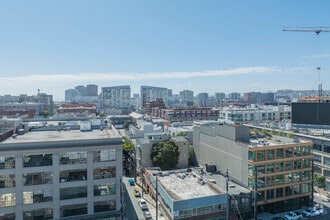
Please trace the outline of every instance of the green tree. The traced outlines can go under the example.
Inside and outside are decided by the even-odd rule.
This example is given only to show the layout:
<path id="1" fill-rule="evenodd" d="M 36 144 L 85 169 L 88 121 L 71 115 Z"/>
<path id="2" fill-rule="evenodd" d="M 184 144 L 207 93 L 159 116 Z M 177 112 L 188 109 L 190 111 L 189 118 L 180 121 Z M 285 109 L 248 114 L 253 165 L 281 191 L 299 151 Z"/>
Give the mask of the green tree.
<path id="1" fill-rule="evenodd" d="M 124 142 L 122 146 L 124 151 L 132 150 L 136 149 L 134 147 L 134 145 L 131 140 L 126 137 L 123 137 L 123 140 Z"/>
<path id="2" fill-rule="evenodd" d="M 153 145 L 151 155 L 150 155 L 153 165 L 153 166 L 157 166 L 161 168 L 163 170 L 167 170 L 174 169 L 178 163 L 179 159 L 179 153 L 178 147 L 174 141 L 172 140 L 167 140 L 169 141 L 160 142 Z"/>
<path id="3" fill-rule="evenodd" d="M 314 174 L 314 186 L 318 187 L 318 190 L 320 190 L 320 188 L 324 188 L 325 186 L 325 176 L 318 174 Z"/>
<path id="4" fill-rule="evenodd" d="M 41 116 L 45 116 L 43 117 L 45 118 L 49 116 L 49 111 L 47 110 L 44 110 L 40 111 L 39 115 Z"/>

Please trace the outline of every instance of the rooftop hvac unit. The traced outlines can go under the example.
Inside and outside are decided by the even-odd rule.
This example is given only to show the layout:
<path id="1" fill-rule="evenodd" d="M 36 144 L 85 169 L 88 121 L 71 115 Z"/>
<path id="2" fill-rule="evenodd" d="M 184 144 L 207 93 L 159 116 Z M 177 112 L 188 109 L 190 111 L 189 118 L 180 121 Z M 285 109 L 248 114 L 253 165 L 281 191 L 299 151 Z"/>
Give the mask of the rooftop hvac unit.
<path id="1" fill-rule="evenodd" d="M 91 122 L 89 121 L 81 121 L 80 126 L 80 131 L 91 131 L 92 130 L 91 126 Z"/>

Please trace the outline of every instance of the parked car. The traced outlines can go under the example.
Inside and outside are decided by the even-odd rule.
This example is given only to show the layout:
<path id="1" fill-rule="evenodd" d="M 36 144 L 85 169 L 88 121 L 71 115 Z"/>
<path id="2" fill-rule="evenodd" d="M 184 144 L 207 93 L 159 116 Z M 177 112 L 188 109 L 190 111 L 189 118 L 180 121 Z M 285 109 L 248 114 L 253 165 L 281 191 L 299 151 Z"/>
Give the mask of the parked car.
<path id="1" fill-rule="evenodd" d="M 315 208 L 313 207 L 309 207 L 311 208 L 306 208 L 308 209 L 303 210 L 303 215 L 306 217 L 317 216 L 321 215 L 321 212 Z M 322 212 L 323 214 L 323 211 Z"/>
<path id="2" fill-rule="evenodd" d="M 138 200 L 138 203 L 142 211 L 143 210 L 148 210 L 148 208 L 147 204 L 145 200 L 141 198 L 141 199 Z"/>
<path id="3" fill-rule="evenodd" d="M 135 184 L 134 178 L 129 178 L 128 181 L 131 186 L 134 186 Z"/>
<path id="4" fill-rule="evenodd" d="M 136 197 L 141 197 L 141 195 L 138 189 L 135 187 L 133 190 L 133 195 Z"/>
<path id="5" fill-rule="evenodd" d="M 146 220 L 152 220 L 152 216 L 150 212 L 148 211 L 144 211 L 143 213 Z"/>
<path id="6" fill-rule="evenodd" d="M 316 208 L 316 212 L 317 211 L 321 214 L 319 215 L 323 215 L 323 208 L 321 207 L 316 207 L 315 210 Z"/>
<path id="7" fill-rule="evenodd" d="M 295 212 L 291 211 L 287 213 L 284 215 L 284 217 L 285 219 L 290 220 L 297 220 L 302 219 L 302 214 L 298 212 Z"/>

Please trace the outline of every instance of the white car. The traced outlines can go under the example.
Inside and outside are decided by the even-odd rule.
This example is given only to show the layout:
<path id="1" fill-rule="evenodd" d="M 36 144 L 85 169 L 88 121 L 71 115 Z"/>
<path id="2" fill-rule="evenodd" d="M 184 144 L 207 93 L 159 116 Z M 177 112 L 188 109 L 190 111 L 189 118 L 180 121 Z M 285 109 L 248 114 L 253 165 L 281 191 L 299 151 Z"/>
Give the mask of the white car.
<path id="1" fill-rule="evenodd" d="M 287 213 L 284 215 L 285 220 L 286 219 L 289 220 L 295 220 L 302 219 L 302 215 L 300 213 L 296 213 L 296 212 L 291 211 Z"/>
<path id="2" fill-rule="evenodd" d="M 142 211 L 143 210 L 148 210 L 148 208 L 147 204 L 145 200 L 141 198 L 141 199 L 138 200 L 138 203 Z"/>
<path id="3" fill-rule="evenodd" d="M 323 213 L 319 212 L 321 211 L 316 209 L 312 207 L 310 208 L 306 208 L 308 209 L 303 210 L 303 214 L 305 217 L 318 216 L 322 214 Z"/>

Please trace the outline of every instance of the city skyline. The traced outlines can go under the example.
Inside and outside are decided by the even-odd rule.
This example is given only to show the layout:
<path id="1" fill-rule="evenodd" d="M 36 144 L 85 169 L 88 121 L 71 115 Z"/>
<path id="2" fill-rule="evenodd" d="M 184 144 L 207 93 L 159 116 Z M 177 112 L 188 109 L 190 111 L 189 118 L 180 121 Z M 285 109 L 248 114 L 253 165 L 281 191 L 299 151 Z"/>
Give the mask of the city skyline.
<path id="1" fill-rule="evenodd" d="M 323 84 L 323 90 L 330 90 L 330 77 L 328 73 L 330 68 L 330 33 L 306 33 L 282 32 L 283 26 L 294 27 L 326 27 L 330 16 L 327 10 L 330 3 L 321 0 L 316 2 L 302 1 L 234 1 L 156 1 L 69 1 L 37 1 L 29 2 L 17 1 L 1 3 L 0 12 L 0 38 L 1 42 L 0 63 L 0 78 L 1 82 L 0 95 L 36 94 L 38 90 L 54 96 L 54 100 L 64 100 L 64 91 L 79 85 L 96 84 L 99 88 L 111 86 L 130 85 L 133 93 L 139 93 L 141 85 L 171 88 L 174 94 L 186 89 L 194 91 L 195 95 L 201 92 L 213 93 L 218 92 L 274 92 L 280 89 L 307 90 L 316 90 L 319 82 Z M 319 80 L 317 70 L 317 66 L 321 67 Z"/>

